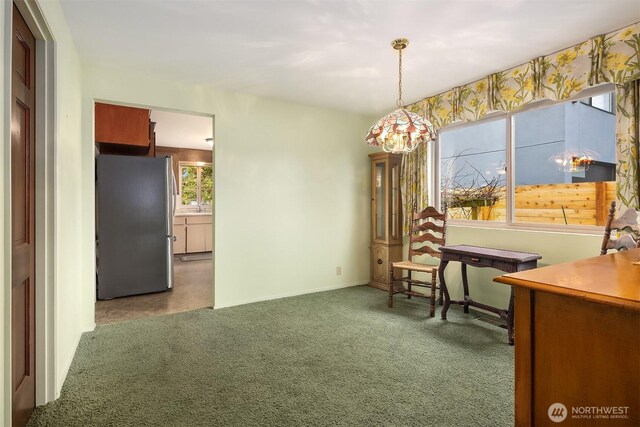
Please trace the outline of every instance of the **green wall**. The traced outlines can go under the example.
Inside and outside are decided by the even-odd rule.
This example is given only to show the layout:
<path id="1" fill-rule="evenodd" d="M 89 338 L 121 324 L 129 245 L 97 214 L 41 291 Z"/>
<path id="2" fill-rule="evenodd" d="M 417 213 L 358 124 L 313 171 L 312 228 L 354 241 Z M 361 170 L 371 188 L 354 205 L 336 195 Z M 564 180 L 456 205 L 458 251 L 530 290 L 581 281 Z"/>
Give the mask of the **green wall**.
<path id="1" fill-rule="evenodd" d="M 454 225 L 447 225 L 447 245 L 464 244 L 539 253 L 543 257 L 538 263 L 539 267 L 582 259 L 599 255 L 602 234 L 583 234 L 492 228 L 470 227 Z M 504 273 L 494 269 L 470 267 L 467 269 L 471 296 L 476 301 L 503 308 L 507 308 L 509 299 L 509 286 L 493 282 L 493 278 Z M 455 262 L 450 262 L 447 267 L 445 279 L 452 299 L 461 299 L 463 294 L 460 264 Z"/>

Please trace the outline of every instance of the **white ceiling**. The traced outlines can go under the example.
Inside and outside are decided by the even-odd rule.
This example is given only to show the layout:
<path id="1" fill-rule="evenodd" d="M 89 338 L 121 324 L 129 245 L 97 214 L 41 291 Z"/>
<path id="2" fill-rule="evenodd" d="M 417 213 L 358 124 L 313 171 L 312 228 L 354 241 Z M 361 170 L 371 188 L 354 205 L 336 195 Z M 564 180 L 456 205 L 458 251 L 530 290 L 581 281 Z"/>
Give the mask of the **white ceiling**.
<path id="1" fill-rule="evenodd" d="M 207 138 L 211 138 L 213 133 L 213 119 L 209 117 L 181 113 L 152 110 L 150 120 L 156 123 L 155 129 L 156 135 L 156 145 L 168 147 L 200 149 L 205 150 L 211 150 L 212 146 L 204 140 Z"/>
<path id="2" fill-rule="evenodd" d="M 406 36 L 411 42 L 404 55 L 404 99 L 408 103 L 572 45 L 598 34 L 611 31 L 640 20 L 640 0 L 388 0 L 225 0 L 194 1 L 190 0 L 155 1 L 133 0 L 62 0 L 62 6 L 83 61 L 95 64 L 157 74 L 174 79 L 201 84 L 210 84 L 224 90 L 247 93 L 364 113 L 378 114 L 394 107 L 397 96 L 397 54 L 390 46 L 390 40 Z"/>

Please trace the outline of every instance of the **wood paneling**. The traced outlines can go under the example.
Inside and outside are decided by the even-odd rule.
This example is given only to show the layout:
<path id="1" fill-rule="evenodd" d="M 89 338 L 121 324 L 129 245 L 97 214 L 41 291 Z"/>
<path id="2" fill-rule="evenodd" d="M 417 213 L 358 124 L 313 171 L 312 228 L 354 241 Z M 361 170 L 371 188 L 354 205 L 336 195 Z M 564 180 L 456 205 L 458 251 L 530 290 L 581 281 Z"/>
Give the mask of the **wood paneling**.
<path id="1" fill-rule="evenodd" d="M 15 5 L 13 5 L 13 26 L 11 84 L 11 211 L 12 215 L 11 234 L 12 259 L 11 276 L 11 355 L 12 421 L 14 426 L 22 426 L 26 424 L 35 406 L 35 225 L 35 39 Z"/>
<path id="2" fill-rule="evenodd" d="M 161 146 L 156 146 L 155 149 L 156 157 L 172 157 L 174 173 L 176 177 L 176 182 L 179 182 L 179 162 L 196 162 L 213 163 L 213 152 L 210 150 L 205 150 L 169 147 Z M 180 188 L 178 188 L 178 194 L 180 194 Z"/>

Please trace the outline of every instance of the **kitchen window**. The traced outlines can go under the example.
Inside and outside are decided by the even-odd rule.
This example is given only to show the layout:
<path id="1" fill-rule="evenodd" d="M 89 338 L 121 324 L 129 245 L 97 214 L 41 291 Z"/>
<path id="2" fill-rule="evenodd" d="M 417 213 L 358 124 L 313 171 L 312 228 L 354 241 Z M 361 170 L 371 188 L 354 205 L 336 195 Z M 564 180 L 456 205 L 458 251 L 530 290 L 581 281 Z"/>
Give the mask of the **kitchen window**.
<path id="1" fill-rule="evenodd" d="M 616 162 L 615 143 L 615 106 L 613 92 L 606 91 L 576 100 L 531 108 L 515 113 L 506 113 L 476 122 L 451 126 L 440 133 L 439 156 L 439 172 L 440 202 L 447 205 L 450 219 L 536 226 L 604 226 L 611 201 L 615 199 Z"/>
<path id="2" fill-rule="evenodd" d="M 212 164 L 201 162 L 180 162 L 179 167 L 179 172 L 180 198 L 182 206 L 211 206 L 213 195 L 213 183 Z"/>

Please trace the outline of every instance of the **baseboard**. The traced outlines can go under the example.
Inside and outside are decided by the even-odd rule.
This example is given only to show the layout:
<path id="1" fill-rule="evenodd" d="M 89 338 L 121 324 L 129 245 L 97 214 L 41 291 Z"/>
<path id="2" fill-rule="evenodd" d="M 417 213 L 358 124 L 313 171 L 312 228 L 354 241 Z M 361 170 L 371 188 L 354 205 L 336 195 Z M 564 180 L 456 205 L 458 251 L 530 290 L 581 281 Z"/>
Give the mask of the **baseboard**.
<path id="1" fill-rule="evenodd" d="M 328 291 L 357 286 L 369 284 L 369 280 L 362 280 L 364 281 L 353 282 L 345 284 L 317 288 L 301 291 L 280 294 L 264 297 L 242 300 L 234 303 L 217 305 L 214 306 L 215 309 L 237 306 L 259 302 L 267 301 L 291 297 L 315 293 Z"/>
<path id="2" fill-rule="evenodd" d="M 80 334 L 76 341 L 74 346 L 74 350 L 71 356 L 65 365 L 61 374 L 57 376 L 56 380 L 55 391 L 55 399 L 58 399 L 60 396 L 62 388 L 66 379 L 71 366 L 75 357 L 80 341 L 82 334 Z"/>
<path id="3" fill-rule="evenodd" d="M 96 329 L 96 324 L 94 321 L 89 329 L 82 331 L 77 338 L 74 346 L 74 350 L 70 358 L 65 365 L 63 370 L 62 375 L 56 378 L 55 391 L 54 400 L 59 398 L 62 388 L 67 377 L 69 371 L 74 359 L 80 343 L 82 336 L 85 332 L 90 332 Z"/>

